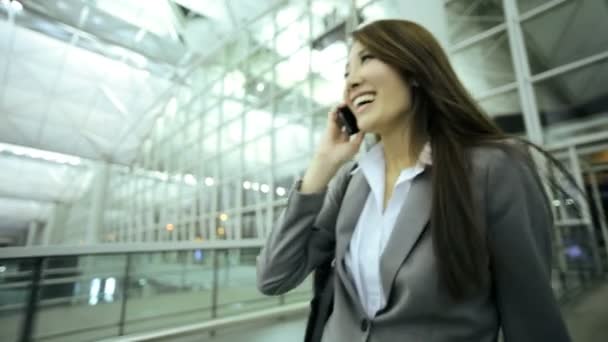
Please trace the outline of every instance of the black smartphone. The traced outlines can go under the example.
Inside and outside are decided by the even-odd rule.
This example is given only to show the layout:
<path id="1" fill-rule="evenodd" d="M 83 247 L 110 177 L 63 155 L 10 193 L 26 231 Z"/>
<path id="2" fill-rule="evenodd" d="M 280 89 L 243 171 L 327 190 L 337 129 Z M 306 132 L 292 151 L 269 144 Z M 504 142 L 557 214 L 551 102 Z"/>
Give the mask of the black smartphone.
<path id="1" fill-rule="evenodd" d="M 359 129 L 357 125 L 356 118 L 350 109 L 346 106 L 341 106 L 343 107 L 338 108 L 338 117 L 341 124 L 345 128 L 347 133 L 351 135 L 358 133 Z"/>

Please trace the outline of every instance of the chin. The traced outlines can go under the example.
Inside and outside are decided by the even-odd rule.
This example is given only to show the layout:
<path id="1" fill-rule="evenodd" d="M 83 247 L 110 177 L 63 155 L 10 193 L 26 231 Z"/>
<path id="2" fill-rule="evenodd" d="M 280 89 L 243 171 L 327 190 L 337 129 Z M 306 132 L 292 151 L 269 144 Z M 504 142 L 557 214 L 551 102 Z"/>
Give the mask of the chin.
<path id="1" fill-rule="evenodd" d="M 377 127 L 374 126 L 373 123 L 366 122 L 368 121 L 363 119 L 362 120 L 358 120 L 358 122 L 357 123 L 360 130 L 366 133 L 370 133 L 375 134 L 377 133 Z"/>

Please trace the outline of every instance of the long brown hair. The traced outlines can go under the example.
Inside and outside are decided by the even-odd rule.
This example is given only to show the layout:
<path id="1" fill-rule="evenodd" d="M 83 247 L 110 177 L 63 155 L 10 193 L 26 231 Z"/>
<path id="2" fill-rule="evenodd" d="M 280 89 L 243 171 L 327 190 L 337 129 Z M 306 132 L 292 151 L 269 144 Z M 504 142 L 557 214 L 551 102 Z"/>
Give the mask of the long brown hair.
<path id="1" fill-rule="evenodd" d="M 505 145 L 499 142 L 510 139 L 517 139 L 542 151 L 539 147 L 523 139 L 519 139 L 504 133 L 484 112 L 476 103 L 458 78 L 441 46 L 429 31 L 415 23 L 403 20 L 379 20 L 366 25 L 353 32 L 353 38 L 367 48 L 374 56 L 396 69 L 410 85 L 414 81 L 418 84 L 412 88 L 412 102 L 409 132 L 411 139 L 408 152 L 412 156 L 418 155 L 426 141 L 430 140 L 432 152 L 432 204 L 431 223 L 434 247 L 440 278 L 444 282 L 453 298 L 460 299 L 482 287 L 485 283 L 489 274 L 489 255 L 484 227 L 475 208 L 470 180 L 470 147 L 487 144 L 496 146 Z"/>

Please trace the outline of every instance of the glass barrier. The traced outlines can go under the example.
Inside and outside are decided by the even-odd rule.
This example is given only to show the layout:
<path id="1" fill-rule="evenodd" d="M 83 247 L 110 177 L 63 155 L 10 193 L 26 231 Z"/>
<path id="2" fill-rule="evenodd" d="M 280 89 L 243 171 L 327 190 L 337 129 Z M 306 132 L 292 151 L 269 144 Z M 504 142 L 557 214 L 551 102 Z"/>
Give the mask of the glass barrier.
<path id="1" fill-rule="evenodd" d="M 288 294 L 278 297 L 263 296 L 256 288 L 256 258 L 259 253 L 260 247 L 209 250 L 199 249 L 158 252 L 145 252 L 8 259 L 0 259 L 0 341 L 77 341 L 94 340 L 181 326 L 282 305 L 288 303 L 310 301 L 312 287 L 309 279 Z"/>

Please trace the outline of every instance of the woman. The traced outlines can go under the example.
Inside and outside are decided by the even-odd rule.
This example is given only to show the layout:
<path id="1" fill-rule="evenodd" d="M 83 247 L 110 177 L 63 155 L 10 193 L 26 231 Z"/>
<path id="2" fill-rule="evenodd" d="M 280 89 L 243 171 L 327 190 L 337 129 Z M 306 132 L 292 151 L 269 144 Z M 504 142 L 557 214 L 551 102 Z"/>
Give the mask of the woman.
<path id="1" fill-rule="evenodd" d="M 343 102 L 354 112 L 361 133 L 351 138 L 341 131 L 335 110 L 329 113 L 326 132 L 303 178 L 290 193 L 286 210 L 278 221 L 258 259 L 258 288 L 267 295 L 279 295 L 296 287 L 318 266 L 335 257 L 334 309 L 323 330 L 323 341 L 413 341 L 418 342 L 495 341 L 501 328 L 506 342 L 570 341 L 550 286 L 552 214 L 539 178 L 524 148 L 499 130 L 481 111 L 459 81 L 440 46 L 428 31 L 411 21 L 381 20 L 364 26 L 353 33 L 354 43 L 349 53 Z M 364 133 L 375 133 L 381 140 L 354 165 L 348 162 L 359 149 Z"/>

